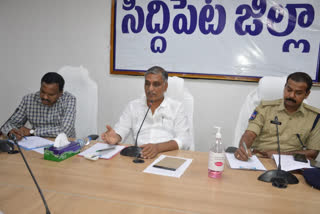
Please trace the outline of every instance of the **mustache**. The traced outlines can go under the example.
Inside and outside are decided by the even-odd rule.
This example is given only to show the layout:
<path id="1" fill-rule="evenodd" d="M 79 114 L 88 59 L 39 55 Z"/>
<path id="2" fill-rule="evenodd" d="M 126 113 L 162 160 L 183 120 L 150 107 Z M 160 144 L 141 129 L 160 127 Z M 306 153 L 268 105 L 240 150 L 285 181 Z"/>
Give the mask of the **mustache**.
<path id="1" fill-rule="evenodd" d="M 51 103 L 50 100 L 46 99 L 42 99 L 40 100 L 45 101 Z"/>
<path id="2" fill-rule="evenodd" d="M 155 93 L 151 92 L 147 92 L 147 95 L 157 95 Z"/>
<path id="3" fill-rule="evenodd" d="M 286 98 L 285 100 L 294 102 L 295 104 L 296 102 L 297 101 L 291 98 Z"/>

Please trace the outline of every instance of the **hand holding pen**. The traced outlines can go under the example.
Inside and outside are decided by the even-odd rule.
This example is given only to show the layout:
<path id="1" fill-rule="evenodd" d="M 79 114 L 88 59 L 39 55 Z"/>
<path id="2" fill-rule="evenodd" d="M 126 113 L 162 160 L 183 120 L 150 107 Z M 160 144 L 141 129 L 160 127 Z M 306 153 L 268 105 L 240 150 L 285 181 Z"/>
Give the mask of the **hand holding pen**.
<path id="1" fill-rule="evenodd" d="M 252 157 L 252 154 L 250 149 L 248 150 L 246 143 L 243 141 L 240 146 L 234 154 L 236 158 L 240 160 L 247 161 Z"/>

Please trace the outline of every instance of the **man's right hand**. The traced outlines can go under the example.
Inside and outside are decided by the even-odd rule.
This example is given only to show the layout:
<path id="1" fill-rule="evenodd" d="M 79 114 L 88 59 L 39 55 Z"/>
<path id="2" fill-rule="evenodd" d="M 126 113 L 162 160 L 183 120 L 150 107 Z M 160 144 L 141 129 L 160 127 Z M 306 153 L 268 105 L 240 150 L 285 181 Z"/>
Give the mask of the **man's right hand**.
<path id="1" fill-rule="evenodd" d="M 250 149 L 249 148 L 247 152 L 246 149 L 241 145 L 236 151 L 234 154 L 235 158 L 236 158 L 243 161 L 248 161 L 249 158 L 252 157 L 252 154 Z"/>
<path id="2" fill-rule="evenodd" d="M 101 134 L 101 139 L 105 142 L 109 144 L 117 144 L 121 141 L 121 137 L 113 130 L 111 126 L 107 125 L 107 127 L 106 125 L 107 131 Z"/>
<path id="3" fill-rule="evenodd" d="M 19 129 L 13 129 L 9 131 L 8 136 L 11 136 L 9 135 L 14 134 L 16 138 L 18 141 L 22 139 L 23 136 L 24 138 L 24 136 L 23 132 Z"/>

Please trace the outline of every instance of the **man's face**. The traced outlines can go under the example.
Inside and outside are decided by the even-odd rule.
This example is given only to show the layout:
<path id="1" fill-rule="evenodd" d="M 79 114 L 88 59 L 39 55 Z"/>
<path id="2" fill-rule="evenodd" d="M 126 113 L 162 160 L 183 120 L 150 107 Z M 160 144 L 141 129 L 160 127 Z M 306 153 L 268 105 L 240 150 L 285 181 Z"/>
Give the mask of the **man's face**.
<path id="1" fill-rule="evenodd" d="M 296 82 L 293 80 L 289 79 L 285 86 L 284 91 L 284 103 L 286 108 L 294 109 L 297 110 L 303 101 L 303 100 L 307 98 L 310 93 L 310 91 L 308 92 L 306 92 L 307 87 L 307 83 L 303 82 Z"/>
<path id="2" fill-rule="evenodd" d="M 52 106 L 58 99 L 62 94 L 63 93 L 59 91 L 59 85 L 56 83 L 46 84 L 48 83 L 42 82 L 41 85 L 40 92 L 40 96 L 41 100 L 44 105 Z"/>
<path id="3" fill-rule="evenodd" d="M 168 85 L 162 78 L 162 75 L 160 74 L 147 74 L 149 75 L 145 76 L 145 92 L 147 99 L 148 103 L 150 101 L 156 102 L 157 101 L 162 101 L 164 97 L 164 94 L 167 89 Z"/>

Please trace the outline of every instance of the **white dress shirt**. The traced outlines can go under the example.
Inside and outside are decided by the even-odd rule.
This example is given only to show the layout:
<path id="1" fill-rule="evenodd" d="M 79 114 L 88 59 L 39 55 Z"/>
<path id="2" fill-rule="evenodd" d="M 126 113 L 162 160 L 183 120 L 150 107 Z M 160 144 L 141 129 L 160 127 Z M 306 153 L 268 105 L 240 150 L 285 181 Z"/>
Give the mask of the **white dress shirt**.
<path id="1" fill-rule="evenodd" d="M 176 141 L 180 149 L 189 150 L 191 143 L 190 130 L 188 124 L 188 119 L 183 107 L 182 103 L 179 102 L 168 97 L 165 97 L 163 101 L 153 114 L 150 109 L 141 129 L 137 142 L 138 146 L 145 144 L 166 142 L 172 140 Z M 122 140 L 132 131 L 134 140 L 135 140 L 138 131 L 148 108 L 146 101 L 146 96 L 140 98 L 132 101 L 128 104 L 114 128 L 115 132 L 121 136 Z"/>

